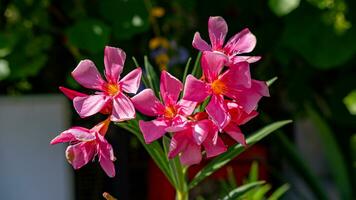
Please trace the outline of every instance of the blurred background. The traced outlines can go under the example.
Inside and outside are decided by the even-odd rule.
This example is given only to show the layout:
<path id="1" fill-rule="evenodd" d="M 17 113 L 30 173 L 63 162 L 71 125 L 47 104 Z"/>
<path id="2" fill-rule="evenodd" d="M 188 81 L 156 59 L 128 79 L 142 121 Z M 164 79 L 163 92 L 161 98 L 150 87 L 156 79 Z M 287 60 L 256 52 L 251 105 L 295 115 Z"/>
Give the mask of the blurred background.
<path id="1" fill-rule="evenodd" d="M 146 54 L 158 72 L 165 69 L 181 79 L 187 58 L 195 59 L 198 53 L 191 45 L 193 35 L 197 31 L 209 42 L 207 24 L 209 16 L 223 16 L 230 27 L 227 39 L 247 26 L 257 37 L 257 46 L 251 54 L 263 56 L 260 61 L 251 65 L 251 73 L 255 79 L 268 80 L 276 76 L 278 80 L 270 87 L 271 97 L 262 99 L 259 110 L 260 116 L 241 128 L 246 135 L 273 121 L 293 118 L 293 123 L 244 153 L 208 180 L 199 185 L 191 194 L 192 199 L 215 199 L 229 188 L 252 179 L 266 180 L 268 184 L 250 199 L 265 199 L 275 191 L 288 191 L 280 198 L 285 199 L 356 199 L 356 181 L 356 45 L 356 1 L 350 0 L 223 0 L 219 1 L 205 0 L 102 0 L 75 0 L 71 1 L 49 0 L 0 0 L 0 195 L 0 199 L 76 199 L 81 200 L 100 199 L 103 192 L 108 192 L 119 199 L 174 199 L 174 192 L 134 136 L 112 125 L 107 138 L 113 146 L 118 159 L 115 163 L 118 172 L 115 178 L 108 178 L 95 161 L 75 172 L 66 162 L 64 154 L 65 145 L 51 147 L 48 142 L 58 134 L 72 125 L 89 127 L 101 120 L 103 116 L 97 116 L 81 119 L 75 114 L 70 101 L 60 94 L 58 87 L 63 86 L 84 91 L 73 79 L 70 74 L 80 60 L 88 58 L 95 62 L 99 70 L 103 71 L 103 48 L 107 45 L 123 48 L 127 55 L 124 74 L 135 66 L 130 57 L 134 56 L 142 66 Z M 203 164 L 190 168 L 190 174 L 194 174 Z"/>

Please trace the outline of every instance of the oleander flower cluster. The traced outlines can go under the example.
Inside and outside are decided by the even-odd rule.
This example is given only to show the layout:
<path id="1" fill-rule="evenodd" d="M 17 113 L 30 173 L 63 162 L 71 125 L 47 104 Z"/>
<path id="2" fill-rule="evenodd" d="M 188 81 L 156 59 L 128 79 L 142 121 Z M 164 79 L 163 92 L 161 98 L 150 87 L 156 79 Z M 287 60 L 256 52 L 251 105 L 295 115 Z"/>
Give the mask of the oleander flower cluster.
<path id="1" fill-rule="evenodd" d="M 113 148 L 105 138 L 110 122 L 123 122 L 129 120 L 136 120 L 136 111 L 145 116 L 147 120 L 139 120 L 138 124 L 144 139 L 147 144 L 160 139 L 165 135 L 171 139 L 168 155 L 170 159 L 179 156 L 181 163 L 185 165 L 191 165 L 200 163 L 204 154 L 208 158 L 220 155 L 228 149 L 221 136 L 226 134 L 242 145 L 247 145 L 240 127 L 259 114 L 256 111 L 259 100 L 264 96 L 270 96 L 266 82 L 252 79 L 250 72 L 250 64 L 259 60 L 260 56 L 248 56 L 244 54 L 253 51 L 256 44 L 256 38 L 247 28 L 235 35 L 224 44 L 228 29 L 226 22 L 222 17 L 210 17 L 208 23 L 208 33 L 211 45 L 202 39 L 198 31 L 194 36 L 192 45 L 202 53 L 200 64 L 202 76 L 198 78 L 191 74 L 185 78 L 184 83 L 166 71 L 161 71 L 160 78 L 159 93 L 150 88 L 145 88 L 137 94 L 141 82 L 142 70 L 138 67 L 121 78 L 126 56 L 125 52 L 119 48 L 106 47 L 104 53 L 105 79 L 101 76 L 93 62 L 89 60 L 82 60 L 72 72 L 73 78 L 83 87 L 94 90 L 91 94 L 82 93 L 63 87 L 59 87 L 62 92 L 73 101 L 74 108 L 80 117 L 84 118 L 100 113 L 106 115 L 107 119 L 90 129 L 79 127 L 73 127 L 63 132 L 51 141 L 51 144 L 64 143 L 69 143 L 66 153 L 67 160 L 75 169 L 79 169 L 97 156 L 101 166 L 108 176 L 113 177 L 115 173 Z"/>

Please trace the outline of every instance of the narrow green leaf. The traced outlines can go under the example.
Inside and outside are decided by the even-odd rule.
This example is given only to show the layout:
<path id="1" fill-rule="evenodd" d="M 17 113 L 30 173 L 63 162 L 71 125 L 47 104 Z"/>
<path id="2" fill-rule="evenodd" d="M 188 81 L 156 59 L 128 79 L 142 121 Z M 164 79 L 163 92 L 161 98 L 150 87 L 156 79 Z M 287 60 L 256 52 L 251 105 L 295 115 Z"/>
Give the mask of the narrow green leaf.
<path id="1" fill-rule="evenodd" d="M 272 85 L 278 78 L 279 77 L 274 77 L 266 82 L 268 87 Z"/>
<path id="2" fill-rule="evenodd" d="M 200 182 L 217 170 L 219 169 L 241 153 L 247 149 L 240 144 L 236 144 L 228 149 L 227 151 L 214 159 L 208 164 L 200 171 L 199 171 L 190 183 L 188 188 L 192 188 L 194 187 Z M 250 136 L 248 137 L 246 141 L 249 147 L 251 146 L 279 128 L 283 126 L 292 122 L 291 120 L 284 120 L 286 121 L 281 121 L 273 123 L 261 129 Z"/>
<path id="3" fill-rule="evenodd" d="M 258 165 L 257 161 L 254 161 L 251 166 L 249 176 L 249 182 L 253 182 L 258 181 Z"/>
<path id="4" fill-rule="evenodd" d="M 332 174 L 341 196 L 341 199 L 351 199 L 352 194 L 351 185 L 345 161 L 342 155 L 338 145 L 334 136 L 337 135 L 333 133 L 331 128 L 329 127 L 327 123 L 310 105 L 306 105 L 306 110 L 310 118 L 319 130 L 318 133 L 323 145 L 326 158 L 329 164 L 330 168 Z"/>
<path id="5" fill-rule="evenodd" d="M 239 197 L 243 195 L 247 192 L 251 190 L 264 184 L 266 182 L 262 181 L 257 181 L 259 182 L 255 182 L 243 185 L 231 191 L 224 197 L 219 200 L 234 200 Z"/>
<path id="6" fill-rule="evenodd" d="M 174 183 L 173 187 L 174 186 L 177 190 L 179 186 L 178 183 L 178 177 L 176 171 L 177 171 L 176 167 L 174 163 L 174 160 L 170 159 L 169 161 L 169 165 L 170 173 L 172 176 L 172 180 Z M 170 142 L 169 138 L 167 136 L 163 136 L 163 141 L 162 139 L 163 144 L 163 148 L 164 148 L 165 155 L 168 155 L 169 148 Z M 177 159 L 176 157 L 175 159 Z"/>
<path id="7" fill-rule="evenodd" d="M 139 67 L 139 65 L 136 58 L 134 57 L 132 57 L 132 59 L 136 67 Z"/>
<path id="8" fill-rule="evenodd" d="M 144 62 L 146 74 L 146 77 L 148 81 L 149 88 L 151 88 L 155 93 L 157 97 L 159 93 L 159 80 L 155 71 L 153 67 L 149 62 L 147 56 L 144 57 Z"/>
<path id="9" fill-rule="evenodd" d="M 187 63 L 186 63 L 183 75 L 182 79 L 183 81 L 183 85 L 185 82 L 185 80 L 187 75 L 191 60 L 191 57 L 189 57 Z"/>
<path id="10" fill-rule="evenodd" d="M 168 164 L 168 159 L 161 146 L 159 142 L 155 141 L 149 144 L 146 144 L 143 138 L 142 134 L 138 128 L 138 124 L 137 120 L 130 120 L 129 123 L 121 122 L 123 123 L 116 123 L 116 125 L 129 131 L 135 135 L 139 140 L 151 157 L 155 162 L 157 165 L 165 175 L 171 184 L 174 186 L 173 178 L 171 176 Z"/>
<path id="11" fill-rule="evenodd" d="M 200 106 L 199 110 L 201 111 L 199 112 L 203 112 L 210 101 L 211 100 L 211 96 L 207 97 L 209 98 L 206 98 Z"/>
<path id="12" fill-rule="evenodd" d="M 288 191 L 290 187 L 289 184 L 285 184 L 283 185 L 273 192 L 272 195 L 267 199 L 270 200 L 277 200 Z"/>
<path id="13" fill-rule="evenodd" d="M 146 77 L 147 76 L 142 76 L 142 79 L 143 83 L 147 88 L 150 87 L 148 83 L 148 81 Z M 132 59 L 136 67 L 140 67 L 138 63 L 136 58 L 134 57 L 132 57 Z"/>
<path id="14" fill-rule="evenodd" d="M 230 166 L 228 166 L 227 169 L 227 174 L 228 182 L 231 187 L 236 188 L 237 186 L 236 180 L 236 176 L 235 175 L 232 167 Z"/>
<path id="15" fill-rule="evenodd" d="M 202 54 L 203 53 L 199 52 L 196 58 L 193 69 L 191 74 L 196 77 L 198 77 L 199 73 L 201 73 L 200 64 L 200 59 L 202 55 Z"/>
<path id="16" fill-rule="evenodd" d="M 264 185 L 260 187 L 253 191 L 252 198 L 252 199 L 257 200 L 264 200 L 266 195 L 269 190 L 270 192 L 271 186 L 270 184 L 265 184 L 267 185 Z"/>

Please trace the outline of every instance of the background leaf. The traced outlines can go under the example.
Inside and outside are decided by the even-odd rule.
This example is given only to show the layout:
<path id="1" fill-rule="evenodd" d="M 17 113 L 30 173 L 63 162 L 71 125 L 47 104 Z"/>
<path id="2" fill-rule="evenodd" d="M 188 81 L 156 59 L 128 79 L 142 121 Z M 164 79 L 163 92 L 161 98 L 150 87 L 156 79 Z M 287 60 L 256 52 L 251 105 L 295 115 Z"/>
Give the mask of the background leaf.
<path id="1" fill-rule="evenodd" d="M 205 166 L 202 170 L 198 172 L 190 183 L 188 188 L 192 188 L 194 187 L 200 182 L 222 167 L 238 155 L 242 153 L 242 152 L 246 150 L 246 148 L 239 144 L 237 144 L 231 147 L 224 153 L 215 158 Z M 246 142 L 249 147 L 251 146 L 265 137 L 269 135 L 269 134 L 287 124 L 293 122 L 290 120 L 284 120 L 286 121 L 282 121 L 276 122 L 264 127 L 247 138 Z"/>
<path id="2" fill-rule="evenodd" d="M 68 28 L 67 33 L 68 38 L 68 42 L 72 45 L 77 47 L 80 49 L 86 50 L 92 53 L 102 52 L 104 48 L 108 43 L 109 40 L 110 28 L 105 24 L 101 21 L 92 19 L 87 19 L 79 21 L 72 26 Z"/>

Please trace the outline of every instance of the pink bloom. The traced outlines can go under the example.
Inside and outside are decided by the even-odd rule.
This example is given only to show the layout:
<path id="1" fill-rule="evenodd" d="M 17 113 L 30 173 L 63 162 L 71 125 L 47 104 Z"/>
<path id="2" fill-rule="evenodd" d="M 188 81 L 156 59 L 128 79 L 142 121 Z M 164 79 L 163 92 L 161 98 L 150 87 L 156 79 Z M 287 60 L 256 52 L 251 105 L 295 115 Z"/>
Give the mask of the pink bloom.
<path id="1" fill-rule="evenodd" d="M 180 154 L 180 159 L 183 165 L 189 165 L 196 164 L 200 162 L 202 158 L 201 150 L 201 146 L 203 146 L 206 152 L 208 158 L 216 156 L 226 151 L 227 149 L 222 140 L 218 135 L 218 127 L 210 120 L 205 117 L 199 120 L 201 113 L 199 113 L 191 120 L 186 122 L 183 127 L 176 127 L 176 132 L 174 127 L 169 128 L 171 132 L 175 132 L 171 140 L 168 156 L 171 159 Z"/>
<path id="2" fill-rule="evenodd" d="M 249 64 L 246 62 L 242 62 L 235 65 L 224 72 L 223 74 L 219 75 L 226 61 L 226 57 L 221 54 L 216 54 L 208 51 L 204 52 L 201 60 L 201 64 L 204 76 L 204 81 L 196 79 L 193 75 L 188 75 L 186 81 L 183 98 L 191 101 L 202 102 L 209 96 L 211 96 L 210 101 L 206 108 L 206 111 L 216 124 L 222 129 L 230 122 L 230 116 L 224 101 L 224 96 L 239 101 L 237 97 L 245 94 L 245 91 L 251 89 L 251 80 L 249 68 Z"/>
<path id="3" fill-rule="evenodd" d="M 246 123 L 259 114 L 254 109 L 252 112 L 248 113 L 245 112 L 242 107 L 235 102 L 234 101 L 226 100 L 225 102 L 227 106 L 231 119 L 230 123 L 224 128 L 224 133 L 225 131 L 228 135 L 241 144 L 245 146 L 247 145 L 243 134 L 239 127 L 239 126 L 244 124 Z"/>
<path id="4" fill-rule="evenodd" d="M 246 28 L 229 39 L 225 46 L 224 45 L 225 38 L 228 31 L 228 27 L 225 21 L 222 17 L 216 16 L 214 17 L 210 17 L 208 23 L 208 28 L 211 46 L 205 41 L 201 37 L 199 32 L 195 33 L 192 43 L 193 47 L 201 51 L 209 51 L 221 53 L 227 56 L 228 58 L 227 66 L 241 62 L 245 61 L 251 63 L 258 61 L 261 58 L 258 56 L 237 56 L 240 54 L 247 53 L 251 52 L 254 48 L 256 44 L 256 37 Z"/>
<path id="5" fill-rule="evenodd" d="M 64 93 L 67 96 L 72 99 L 75 109 L 82 118 L 87 117 L 95 114 L 99 112 L 106 113 L 111 113 L 111 121 L 123 121 L 135 118 L 135 110 L 130 98 L 125 95 L 123 92 L 135 94 L 137 91 L 140 83 L 142 72 L 140 68 L 138 68 L 132 71 L 120 80 L 120 75 L 122 72 L 126 55 L 121 49 L 107 46 L 105 49 L 104 61 L 105 67 L 105 76 L 107 81 L 102 78 L 95 65 L 91 60 L 84 60 L 79 63 L 77 67 L 73 70 L 72 75 L 75 80 L 84 87 L 96 90 L 95 94 L 92 95 L 88 95 L 65 88 L 60 88 Z"/>
<path id="6" fill-rule="evenodd" d="M 63 132 L 58 136 L 51 141 L 52 146 L 55 144 L 69 142 L 69 145 L 66 150 L 66 157 L 68 161 L 73 167 L 74 169 L 78 169 L 85 165 L 90 161 L 93 160 L 96 155 L 98 155 L 100 164 L 103 169 L 109 177 L 115 177 L 115 170 L 113 162 L 115 159 L 113 152 L 112 146 L 108 143 L 104 137 L 110 123 L 110 118 L 100 123 L 91 129 L 87 129 L 82 127 L 73 127 Z"/>
<path id="7" fill-rule="evenodd" d="M 181 100 L 177 102 L 180 92 L 182 91 L 183 85 L 179 80 L 165 71 L 162 71 L 161 75 L 160 86 L 160 93 L 163 99 L 163 103 L 160 102 L 154 94 L 154 92 L 150 89 L 146 89 L 141 92 L 132 98 L 132 101 L 136 109 L 147 116 L 158 117 L 151 121 L 144 121 L 140 120 L 139 125 L 144 137 L 146 143 L 150 143 L 153 141 L 158 139 L 163 136 L 166 132 L 166 128 L 167 128 L 173 125 L 177 125 L 185 121 L 185 117 L 191 114 L 194 110 L 196 103 L 191 101 Z"/>

